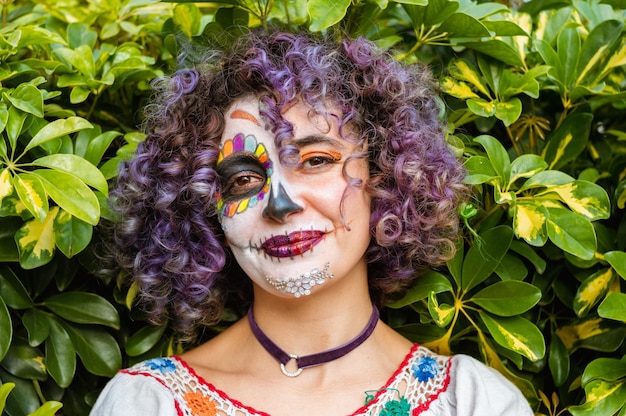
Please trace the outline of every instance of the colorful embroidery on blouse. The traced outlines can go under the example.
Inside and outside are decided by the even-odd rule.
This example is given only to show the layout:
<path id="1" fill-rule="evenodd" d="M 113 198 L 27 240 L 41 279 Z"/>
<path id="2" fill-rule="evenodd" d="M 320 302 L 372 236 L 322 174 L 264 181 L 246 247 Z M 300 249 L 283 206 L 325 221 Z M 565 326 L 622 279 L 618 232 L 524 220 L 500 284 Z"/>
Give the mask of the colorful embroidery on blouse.
<path id="1" fill-rule="evenodd" d="M 186 405 L 192 413 L 192 416 L 217 416 L 217 409 L 214 403 L 211 399 L 207 399 L 202 393 L 198 392 L 188 392 L 183 395 L 183 399 Z"/>
<path id="2" fill-rule="evenodd" d="M 145 361 L 145 363 L 150 369 L 164 373 L 168 373 L 172 372 L 176 370 L 176 366 L 171 360 L 163 358 L 156 358 Z"/>
<path id="3" fill-rule="evenodd" d="M 441 393 L 447 390 L 450 381 L 451 357 L 439 356 L 416 344 L 386 386 L 379 390 L 366 391 L 365 405 L 350 416 L 418 416 L 430 408 L 432 403 L 438 399 Z M 128 374 L 152 377 L 172 393 L 177 416 L 271 416 L 266 413 L 256 410 L 230 398 L 227 394 L 204 381 L 181 359 L 175 358 L 158 358 L 147 360 L 121 372 Z"/>
<path id="4" fill-rule="evenodd" d="M 411 369 L 415 378 L 421 382 L 426 382 L 435 377 L 439 373 L 440 369 L 439 363 L 433 358 L 428 356 L 424 356 L 419 359 L 416 363 L 412 365 Z"/>

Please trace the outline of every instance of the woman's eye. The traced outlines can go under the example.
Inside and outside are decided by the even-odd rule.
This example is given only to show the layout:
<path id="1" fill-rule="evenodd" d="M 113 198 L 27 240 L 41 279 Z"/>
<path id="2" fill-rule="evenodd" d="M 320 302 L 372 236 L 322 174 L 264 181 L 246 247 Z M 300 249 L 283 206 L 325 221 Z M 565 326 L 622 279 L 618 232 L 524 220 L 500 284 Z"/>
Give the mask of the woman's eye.
<path id="1" fill-rule="evenodd" d="M 224 194 L 233 197 L 245 196 L 252 191 L 257 191 L 257 188 L 262 188 L 265 182 L 265 178 L 262 176 L 255 173 L 245 172 L 247 173 L 242 173 L 228 180 L 224 188 Z"/>
<path id="2" fill-rule="evenodd" d="M 304 154 L 302 158 L 300 166 L 304 169 L 312 169 L 319 168 L 327 166 L 332 165 L 341 160 L 341 155 L 332 155 L 322 154 L 308 155 Z"/>

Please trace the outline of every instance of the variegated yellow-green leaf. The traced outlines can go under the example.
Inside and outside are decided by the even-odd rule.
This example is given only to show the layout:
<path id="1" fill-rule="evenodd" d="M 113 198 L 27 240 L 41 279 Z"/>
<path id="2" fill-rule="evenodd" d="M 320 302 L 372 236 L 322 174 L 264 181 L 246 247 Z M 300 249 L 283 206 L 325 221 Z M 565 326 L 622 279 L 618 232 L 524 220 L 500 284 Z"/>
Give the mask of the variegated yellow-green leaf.
<path id="1" fill-rule="evenodd" d="M 609 416 L 616 415 L 626 402 L 626 379 L 615 381 L 595 380 L 585 385 L 586 400 L 584 404 L 577 406 L 568 407 L 569 412 L 574 416 Z"/>
<path id="2" fill-rule="evenodd" d="M 600 219 L 607 219 L 610 215 L 610 202 L 606 191 L 600 186 L 590 182 L 577 180 L 570 183 L 558 186 L 548 188 L 543 194 L 550 193 L 554 193 L 558 194 L 562 201 L 568 205 L 572 211 L 579 213 L 592 221 Z"/>
<path id="3" fill-rule="evenodd" d="M 472 91 L 472 90 L 465 82 L 461 82 L 454 79 L 450 77 L 444 77 L 441 82 L 441 86 L 443 91 L 448 94 L 454 97 L 465 100 L 471 98 L 479 98 L 479 95 Z"/>
<path id="4" fill-rule="evenodd" d="M 583 281 L 578 289 L 573 302 L 573 309 L 578 316 L 585 316 L 593 306 L 597 304 L 600 300 L 607 292 L 613 278 L 613 269 L 608 268 L 597 271 Z"/>
<path id="5" fill-rule="evenodd" d="M 500 120 L 502 120 L 505 126 L 509 126 L 517 120 L 521 114 L 522 110 L 522 104 L 520 98 L 514 97 L 508 100 L 496 102 L 495 107 L 495 116 Z"/>
<path id="6" fill-rule="evenodd" d="M 478 343 L 484 362 L 489 366 L 496 369 L 510 381 L 516 385 L 528 400 L 533 400 L 537 397 L 537 393 L 532 383 L 525 379 L 516 375 L 505 366 L 504 366 L 500 357 L 485 335 L 482 331 L 478 331 L 479 338 Z"/>
<path id="7" fill-rule="evenodd" d="M 452 76 L 457 79 L 471 83 L 474 86 L 483 94 L 488 97 L 490 97 L 490 93 L 488 89 L 480 75 L 474 66 L 474 65 L 465 60 L 459 59 L 448 65 L 448 69 Z"/>
<path id="8" fill-rule="evenodd" d="M 79 179 L 72 175 L 64 172 L 52 170 L 37 170 L 32 173 L 36 175 L 42 180 L 47 193 L 59 206 L 72 215 L 92 225 L 97 225 L 100 214 L 100 209 L 98 200 L 93 191 Z"/>
<path id="9" fill-rule="evenodd" d="M 34 219 L 27 222 L 15 233 L 15 240 L 18 248 L 20 265 L 25 269 L 32 269 L 46 264 L 52 259 L 55 246 L 55 240 L 53 228 L 53 223 L 58 211 L 58 207 L 53 207 L 49 212 L 43 222 Z"/>
<path id="10" fill-rule="evenodd" d="M 546 243 L 547 237 L 545 226 L 547 218 L 547 210 L 542 206 L 532 201 L 527 201 L 518 201 L 514 209 L 513 227 L 516 237 L 524 239 L 529 245 L 540 247 Z"/>
<path id="11" fill-rule="evenodd" d="M 5 168 L 0 171 L 0 206 L 2 205 L 2 201 L 4 198 L 12 193 L 13 189 L 11 178 L 11 175 L 8 169 Z"/>
<path id="12" fill-rule="evenodd" d="M 497 343 L 506 348 L 522 355 L 532 361 L 536 361 L 544 357 L 546 349 L 545 341 L 541 332 L 536 326 L 529 321 L 519 316 L 511 317 L 497 317 L 481 311 L 479 313 L 482 320 Z"/>
<path id="13" fill-rule="evenodd" d="M 475 114 L 479 116 L 487 118 L 493 116 L 496 111 L 496 105 L 494 101 L 489 101 L 482 99 L 475 99 L 471 98 L 466 100 L 466 104 L 470 111 Z"/>
<path id="14" fill-rule="evenodd" d="M 446 304 L 439 304 L 439 303 L 434 292 L 430 292 L 428 299 L 428 308 L 431 316 L 436 324 L 441 327 L 447 327 L 451 323 L 456 311 L 454 307 L 450 305 Z"/>
<path id="15" fill-rule="evenodd" d="M 592 224 L 583 216 L 565 209 L 557 208 L 548 208 L 549 217 L 546 223 L 548 236 L 553 243 L 563 250 L 584 260 L 589 260 L 593 258 L 597 248 L 597 241 L 595 231 Z"/>
<path id="16" fill-rule="evenodd" d="M 546 169 L 548 165 L 540 156 L 532 154 L 525 154 L 518 157 L 511 162 L 511 176 L 506 188 L 508 190 L 518 180 L 522 178 L 528 178 Z"/>
<path id="17" fill-rule="evenodd" d="M 54 221 L 54 229 L 56 246 L 61 250 L 66 257 L 70 258 L 84 250 L 91 240 L 93 228 L 92 226 L 71 215 L 64 210 L 60 210 Z"/>
<path id="18" fill-rule="evenodd" d="M 612 328 L 607 326 L 601 318 L 592 318 L 570 325 L 562 326 L 555 331 L 557 335 L 561 338 L 566 348 L 570 351 L 576 348 L 582 343 L 588 339 L 606 334 L 610 332 Z"/>
<path id="19" fill-rule="evenodd" d="M 543 152 L 543 157 L 549 165 L 550 169 L 557 170 L 578 156 L 586 147 L 591 128 L 592 114 L 584 113 L 573 113 L 567 117 L 565 121 L 553 132 L 547 140 L 547 144 Z"/>
<path id="20" fill-rule="evenodd" d="M 13 180 L 15 189 L 21 201 L 33 216 L 40 221 L 43 221 L 47 216 L 49 207 L 46 193 L 42 184 L 38 177 L 29 173 L 20 173 L 15 176 Z"/>

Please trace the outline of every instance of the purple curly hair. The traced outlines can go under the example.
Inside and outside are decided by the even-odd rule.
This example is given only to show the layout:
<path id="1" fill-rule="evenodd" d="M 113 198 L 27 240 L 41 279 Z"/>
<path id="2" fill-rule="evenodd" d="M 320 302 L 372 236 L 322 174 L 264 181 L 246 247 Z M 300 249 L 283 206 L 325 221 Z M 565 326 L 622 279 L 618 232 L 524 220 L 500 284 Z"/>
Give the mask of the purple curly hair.
<path id="1" fill-rule="evenodd" d="M 201 326 L 215 324 L 220 320 L 226 301 L 236 298 L 241 305 L 251 301 L 250 283 L 224 245 L 224 236 L 218 221 L 215 196 L 219 188 L 219 177 L 214 169 L 224 123 L 223 114 L 234 101 L 245 96 L 255 95 L 264 105 L 262 115 L 271 126 L 283 160 L 293 151 L 282 142 L 291 137 L 292 127 L 281 115 L 282 108 L 298 98 L 320 112 L 329 104 L 341 110 L 340 126 L 349 126 L 359 132 L 369 161 L 371 178 L 364 188 L 372 195 L 371 242 L 367 252 L 370 290 L 377 303 L 382 304 L 405 289 L 428 268 L 439 265 L 454 255 L 454 241 L 458 231 L 458 204 L 468 196 L 463 181 L 465 173 L 460 163 L 448 150 L 439 116 L 440 109 L 435 96 L 435 84 L 428 70 L 423 65 L 403 65 L 365 39 L 334 41 L 319 39 L 309 35 L 278 33 L 270 35 L 249 34 L 233 44 L 232 50 L 213 54 L 195 69 L 183 69 L 154 83 L 158 99 L 146 108 L 148 137 L 139 146 L 135 157 L 124 164 L 111 195 L 112 205 L 122 219 L 113 225 L 110 256 L 117 270 L 138 286 L 141 300 L 152 322 L 161 324 L 169 320 L 182 339 L 190 340 Z"/>

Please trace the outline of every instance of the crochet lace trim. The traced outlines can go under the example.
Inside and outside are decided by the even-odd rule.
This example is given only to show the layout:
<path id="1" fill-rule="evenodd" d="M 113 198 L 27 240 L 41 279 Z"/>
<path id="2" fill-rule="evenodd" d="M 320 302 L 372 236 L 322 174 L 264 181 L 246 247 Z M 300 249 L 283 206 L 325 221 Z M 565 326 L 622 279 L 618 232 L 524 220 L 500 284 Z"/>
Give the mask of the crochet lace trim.
<path id="1" fill-rule="evenodd" d="M 366 393 L 366 404 L 350 416 L 417 416 L 429 408 L 442 392 L 446 391 L 450 381 L 450 371 L 452 363 L 450 357 L 441 356 L 415 344 L 398 369 L 381 389 Z M 269 414 L 256 410 L 239 402 L 203 379 L 181 358 L 175 357 L 149 359 L 121 372 L 131 375 L 145 376 L 155 379 L 172 393 L 174 399 L 174 404 L 179 416 L 270 416 Z"/>

